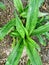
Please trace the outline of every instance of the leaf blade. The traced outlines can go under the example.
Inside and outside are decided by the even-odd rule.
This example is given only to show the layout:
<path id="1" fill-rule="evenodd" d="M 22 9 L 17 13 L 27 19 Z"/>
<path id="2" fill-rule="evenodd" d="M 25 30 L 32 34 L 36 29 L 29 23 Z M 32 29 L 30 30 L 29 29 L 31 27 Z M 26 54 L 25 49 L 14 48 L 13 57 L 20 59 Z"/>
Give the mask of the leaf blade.
<path id="1" fill-rule="evenodd" d="M 40 43 L 44 46 L 46 46 L 46 42 L 45 41 L 42 37 L 41 35 L 36 35 L 39 40 Z"/>
<path id="2" fill-rule="evenodd" d="M 35 41 L 28 37 L 27 43 L 28 42 L 29 43 L 30 41 L 30 45 L 33 47 L 35 47 L 39 52 L 41 50 L 40 47 Z"/>
<path id="3" fill-rule="evenodd" d="M 32 32 L 33 36 L 35 34 L 41 34 L 49 31 L 49 22 L 44 25 L 39 27 Z"/>
<path id="4" fill-rule="evenodd" d="M 18 16 L 16 12 L 13 14 L 15 14 L 16 20 L 16 28 L 19 33 L 20 34 L 23 39 L 25 35 L 25 33 L 24 27 L 22 23 L 22 22 Z"/>
<path id="5" fill-rule="evenodd" d="M 21 56 L 24 46 L 24 44 L 22 44 L 22 41 L 20 42 L 15 46 L 13 50 L 9 56 L 5 65 L 15 65 L 16 62 L 16 65 L 18 65 L 19 60 Z"/>
<path id="6" fill-rule="evenodd" d="M 10 31 L 11 33 L 11 31 L 15 25 L 15 19 L 10 20 L 2 29 L 1 27 L 0 34 L 0 39 L 3 39 Z"/>
<path id="7" fill-rule="evenodd" d="M 37 22 L 38 14 L 38 10 L 39 10 L 38 6 L 39 2 L 38 0 L 30 0 L 29 3 L 29 7 L 27 17 L 26 28 L 29 32 L 29 34 L 31 34 L 33 30 L 34 29 Z"/>
<path id="8" fill-rule="evenodd" d="M 14 1 L 14 5 L 16 8 L 18 12 L 22 12 L 23 10 L 23 5 L 21 1 L 22 0 L 12 0 Z"/>
<path id="9" fill-rule="evenodd" d="M 32 65 L 42 65 L 42 62 L 40 58 L 38 53 L 34 47 L 33 48 L 28 44 L 30 43 L 26 42 L 28 43 L 24 42 L 26 46 L 27 51 L 27 55 L 28 54 Z M 37 61 L 36 59 L 37 57 Z"/>

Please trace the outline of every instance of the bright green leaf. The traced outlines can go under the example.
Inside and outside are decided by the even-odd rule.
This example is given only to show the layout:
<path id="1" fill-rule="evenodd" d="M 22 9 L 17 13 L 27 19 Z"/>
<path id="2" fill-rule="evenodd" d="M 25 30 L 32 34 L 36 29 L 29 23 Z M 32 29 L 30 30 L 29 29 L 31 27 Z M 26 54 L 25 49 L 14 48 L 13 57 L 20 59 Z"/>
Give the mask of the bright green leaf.
<path id="1" fill-rule="evenodd" d="M 15 37 L 19 37 L 20 36 L 18 32 L 19 31 L 12 31 L 10 34 L 10 36 Z"/>
<path id="2" fill-rule="evenodd" d="M 22 0 L 12 0 L 14 1 L 14 5 L 18 12 L 22 12 L 23 10 L 23 5 L 21 1 Z"/>
<path id="3" fill-rule="evenodd" d="M 15 11 L 16 23 L 16 28 L 19 33 L 20 34 L 23 39 L 25 35 L 25 33 L 24 27 L 22 23 L 22 22 L 18 16 L 16 12 Z"/>
<path id="4" fill-rule="evenodd" d="M 10 20 L 3 28 L 1 28 L 0 33 L 0 37 L 1 41 L 10 31 L 11 33 L 11 31 L 15 25 L 15 19 Z"/>
<path id="5" fill-rule="evenodd" d="M 49 31 L 49 22 L 47 23 L 46 24 L 39 27 L 32 32 L 32 35 L 39 34 L 41 34 Z"/>
<path id="6" fill-rule="evenodd" d="M 38 16 L 38 17 L 42 17 L 47 16 L 49 15 L 48 13 L 43 13 L 39 11 Z M 25 11 L 21 13 L 20 16 L 24 18 L 27 18 L 27 12 L 29 11 Z M 46 19 L 47 18 L 48 20 L 48 17 L 44 18 Z"/>
<path id="7" fill-rule="evenodd" d="M 27 53 L 31 62 L 32 65 L 42 65 L 42 62 L 40 57 L 38 53 L 34 47 L 32 48 L 29 44 L 29 43 L 24 41 L 27 51 Z"/>
<path id="8" fill-rule="evenodd" d="M 35 41 L 28 37 L 28 38 L 27 42 L 31 44 L 30 45 L 33 47 L 31 48 L 35 47 L 39 52 L 41 50 L 40 47 Z"/>
<path id="9" fill-rule="evenodd" d="M 29 34 L 31 34 L 36 25 L 38 17 L 38 13 L 39 9 L 38 4 L 39 6 L 39 1 L 37 0 L 30 0 L 29 3 L 29 7 L 27 16 L 26 29 L 28 30 Z"/>
<path id="10" fill-rule="evenodd" d="M 17 43 L 13 50 L 9 56 L 5 65 L 18 65 L 19 61 L 19 60 L 21 57 L 22 52 L 24 47 L 24 43 L 23 45 L 22 41 L 18 43 Z"/>

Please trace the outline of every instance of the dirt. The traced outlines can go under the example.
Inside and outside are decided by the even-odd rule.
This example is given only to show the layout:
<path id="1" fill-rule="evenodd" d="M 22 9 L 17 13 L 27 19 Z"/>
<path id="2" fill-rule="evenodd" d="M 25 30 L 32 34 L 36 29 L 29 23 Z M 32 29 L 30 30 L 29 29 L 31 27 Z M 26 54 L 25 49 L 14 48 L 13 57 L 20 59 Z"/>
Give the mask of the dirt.
<path id="1" fill-rule="evenodd" d="M 4 12 L 1 8 L 0 11 L 0 27 L 5 25 L 8 21 L 14 17 L 13 15 L 14 9 L 12 0 L 1 0 L 6 6 L 6 10 Z"/>
<path id="2" fill-rule="evenodd" d="M 6 5 L 6 10 L 4 11 L 0 9 L 0 27 L 3 27 L 10 19 L 14 17 L 13 15 L 14 9 L 13 3 L 12 0 L 0 0 L 1 1 Z M 5 65 L 6 60 L 9 54 L 12 50 L 11 46 L 12 40 L 10 36 L 9 35 L 7 36 L 1 41 L 0 42 L 0 65 Z M 40 55 L 42 59 L 43 63 L 43 65 L 49 65 L 49 41 L 47 40 L 46 39 L 47 43 L 47 46 L 45 47 L 41 45 L 39 46 L 41 46 L 41 50 Z M 45 2 L 41 9 L 41 11 L 49 12 L 49 0 L 45 0 Z M 24 49 L 23 55 L 21 59 L 20 60 L 19 65 L 26 65 L 27 57 L 27 55 L 25 53 L 24 55 L 25 51 Z M 24 6 L 26 6 L 27 3 L 26 0 L 22 0 Z M 37 41 L 37 40 L 36 39 L 36 41 Z"/>

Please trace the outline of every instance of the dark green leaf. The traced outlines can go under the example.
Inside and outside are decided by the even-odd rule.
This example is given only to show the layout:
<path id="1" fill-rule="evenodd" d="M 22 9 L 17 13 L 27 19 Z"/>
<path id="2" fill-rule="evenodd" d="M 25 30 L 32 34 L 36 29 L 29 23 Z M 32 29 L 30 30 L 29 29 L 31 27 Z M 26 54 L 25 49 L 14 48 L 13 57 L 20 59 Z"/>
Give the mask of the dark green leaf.
<path id="1" fill-rule="evenodd" d="M 30 65 L 31 63 L 29 58 L 26 65 Z"/>

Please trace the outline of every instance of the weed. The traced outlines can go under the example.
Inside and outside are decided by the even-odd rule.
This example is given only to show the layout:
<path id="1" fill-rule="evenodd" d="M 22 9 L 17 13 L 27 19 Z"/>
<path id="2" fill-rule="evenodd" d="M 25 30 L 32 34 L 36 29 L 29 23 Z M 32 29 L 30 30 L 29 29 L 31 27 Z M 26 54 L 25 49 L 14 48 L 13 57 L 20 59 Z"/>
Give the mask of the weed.
<path id="1" fill-rule="evenodd" d="M 40 57 L 38 53 L 39 50 L 40 52 L 40 47 L 32 38 L 31 40 L 31 36 L 35 36 L 34 35 L 38 38 L 40 43 L 45 46 L 46 44 L 43 38 L 42 39 L 42 35 L 45 35 L 48 40 L 49 38 L 49 32 L 48 34 L 49 28 L 49 22 L 45 23 L 47 24 L 42 25 L 43 22 L 49 20 L 49 18 L 48 13 L 43 13 L 39 11 L 39 8 L 44 1 L 45 0 L 29 0 L 29 1 L 28 5 L 24 8 L 23 9 L 23 5 L 21 1 L 22 0 L 13 0 L 15 8 L 16 8 L 20 15 L 20 17 L 18 15 L 15 10 L 15 13 L 14 11 L 15 18 L 11 20 L 2 28 L 1 27 L 0 34 L 0 38 L 1 40 L 7 35 L 10 33 L 10 37 L 11 35 L 14 39 L 13 43 L 15 44 L 17 45 L 14 46 L 13 50 L 9 56 L 7 60 L 5 65 L 18 65 L 20 59 L 25 45 L 27 52 L 27 53 L 29 57 L 29 59 L 27 63 L 27 65 L 30 65 L 30 63 L 33 65 L 42 65 L 42 62 Z M 24 26 L 21 19 L 19 18 L 21 17 L 24 19 L 26 19 L 26 25 Z M 17 44 L 16 44 L 16 40 L 17 40 Z"/>

